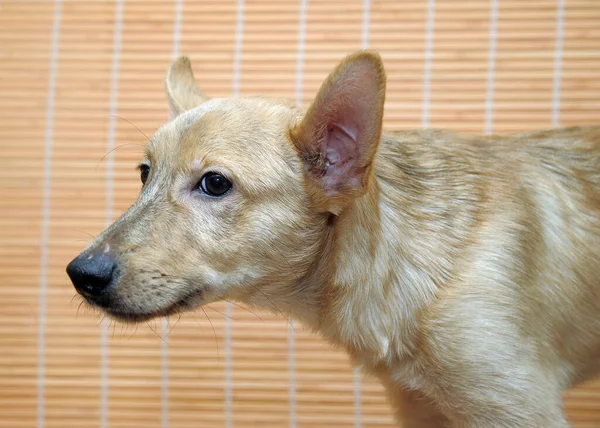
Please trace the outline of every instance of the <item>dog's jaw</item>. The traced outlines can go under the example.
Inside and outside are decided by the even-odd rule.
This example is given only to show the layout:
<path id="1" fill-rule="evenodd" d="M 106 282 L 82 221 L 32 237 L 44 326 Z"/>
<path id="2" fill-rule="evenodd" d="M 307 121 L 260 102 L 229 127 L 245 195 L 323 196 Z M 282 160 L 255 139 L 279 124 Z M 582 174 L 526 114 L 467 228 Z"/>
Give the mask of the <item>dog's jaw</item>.
<path id="1" fill-rule="evenodd" d="M 123 308 L 117 305 L 107 306 L 100 306 L 91 301 L 87 300 L 89 304 L 100 309 L 110 317 L 116 320 L 132 323 L 144 322 L 156 318 L 167 317 L 192 311 L 211 302 L 205 299 L 201 290 L 199 291 L 192 291 L 178 300 L 164 308 L 158 308 L 154 311 L 143 311 L 137 312 L 129 308 Z"/>

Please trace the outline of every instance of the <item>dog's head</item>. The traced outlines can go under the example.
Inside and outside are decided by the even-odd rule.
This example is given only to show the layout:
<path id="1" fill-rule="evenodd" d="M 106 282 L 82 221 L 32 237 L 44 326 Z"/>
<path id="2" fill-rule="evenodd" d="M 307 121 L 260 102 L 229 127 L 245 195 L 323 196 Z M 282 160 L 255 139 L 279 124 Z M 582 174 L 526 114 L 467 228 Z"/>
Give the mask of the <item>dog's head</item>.
<path id="1" fill-rule="evenodd" d="M 299 294 L 298 285 L 311 269 L 325 244 L 330 216 L 339 214 L 367 190 L 372 172 L 372 162 L 380 137 L 386 79 L 381 62 L 376 54 L 360 52 L 345 59 L 325 81 L 306 115 L 289 103 L 257 97 L 222 99 L 209 99 L 196 87 L 189 60 L 183 57 L 173 63 L 166 78 L 166 89 L 173 119 L 158 130 L 151 140 L 140 166 L 142 189 L 138 200 L 124 215 L 98 237 L 66 268 L 78 292 L 91 304 L 120 319 L 136 321 L 186 310 L 220 299 L 232 299 L 254 304 L 263 304 Z"/>

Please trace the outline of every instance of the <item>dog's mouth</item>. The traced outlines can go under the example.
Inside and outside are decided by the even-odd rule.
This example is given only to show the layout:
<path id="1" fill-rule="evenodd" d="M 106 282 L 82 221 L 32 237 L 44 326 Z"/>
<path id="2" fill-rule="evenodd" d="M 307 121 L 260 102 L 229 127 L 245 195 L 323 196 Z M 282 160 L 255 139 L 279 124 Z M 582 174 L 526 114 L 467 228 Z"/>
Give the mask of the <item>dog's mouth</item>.
<path id="1" fill-rule="evenodd" d="M 100 310 L 108 315 L 112 318 L 118 321 L 130 323 L 138 323 L 161 317 L 166 317 L 193 310 L 202 304 L 203 294 L 201 290 L 190 292 L 178 300 L 164 308 L 160 308 L 150 311 L 142 311 L 131 309 L 115 303 L 111 302 L 112 298 L 107 298 L 99 300 L 91 298 L 82 293 L 82 295 L 87 303 L 91 306 Z"/>

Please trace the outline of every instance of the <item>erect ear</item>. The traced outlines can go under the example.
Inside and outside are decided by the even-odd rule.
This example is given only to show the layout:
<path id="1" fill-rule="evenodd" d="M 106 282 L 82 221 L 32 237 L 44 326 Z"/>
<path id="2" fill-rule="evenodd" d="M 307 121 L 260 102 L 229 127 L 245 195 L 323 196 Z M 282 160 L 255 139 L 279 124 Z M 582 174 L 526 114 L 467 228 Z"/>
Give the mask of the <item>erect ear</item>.
<path id="1" fill-rule="evenodd" d="M 291 132 L 291 137 L 305 163 L 311 195 L 319 209 L 337 214 L 353 199 L 362 195 L 366 192 L 372 168 L 372 164 L 381 134 L 386 81 L 384 67 L 378 54 L 360 51 L 343 60 L 324 82 L 302 121 Z"/>
<path id="2" fill-rule="evenodd" d="M 193 108 L 208 100 L 208 99 L 200 90 L 197 86 L 194 77 L 189 58 L 183 56 L 176 59 L 171 65 L 168 71 L 165 82 L 165 87 L 169 102 L 171 116 L 175 117 L 185 111 Z"/>

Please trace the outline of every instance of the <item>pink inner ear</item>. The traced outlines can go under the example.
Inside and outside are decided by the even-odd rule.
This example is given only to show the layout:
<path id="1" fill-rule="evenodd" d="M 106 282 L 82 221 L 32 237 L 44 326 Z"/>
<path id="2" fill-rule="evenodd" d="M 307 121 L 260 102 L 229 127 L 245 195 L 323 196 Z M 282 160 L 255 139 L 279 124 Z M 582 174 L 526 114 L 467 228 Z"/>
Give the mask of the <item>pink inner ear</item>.
<path id="1" fill-rule="evenodd" d="M 357 133 L 355 129 L 349 128 L 337 123 L 332 123 L 328 126 L 326 142 L 325 175 L 325 188 L 328 194 L 341 190 L 342 187 L 355 187 L 361 185 L 360 168 L 357 168 L 360 161 L 360 155 L 357 140 Z"/>

